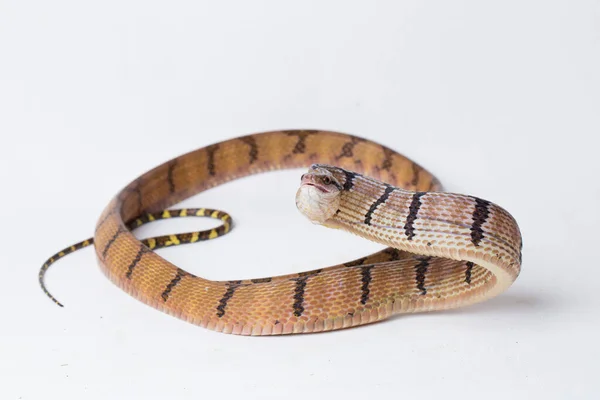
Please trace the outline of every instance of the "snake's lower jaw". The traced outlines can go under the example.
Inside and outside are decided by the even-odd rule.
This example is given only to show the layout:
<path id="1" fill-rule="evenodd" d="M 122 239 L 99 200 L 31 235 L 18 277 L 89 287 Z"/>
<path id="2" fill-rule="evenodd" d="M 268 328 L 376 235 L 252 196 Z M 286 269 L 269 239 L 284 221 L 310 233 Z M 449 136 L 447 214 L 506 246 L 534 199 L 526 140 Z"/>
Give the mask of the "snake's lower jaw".
<path id="1" fill-rule="evenodd" d="M 301 185 L 296 194 L 296 205 L 299 211 L 307 217 L 312 222 L 316 224 L 323 224 L 335 214 L 339 206 L 340 200 L 340 196 L 336 194 L 331 194 L 320 191 L 317 187 L 310 185 Z"/>

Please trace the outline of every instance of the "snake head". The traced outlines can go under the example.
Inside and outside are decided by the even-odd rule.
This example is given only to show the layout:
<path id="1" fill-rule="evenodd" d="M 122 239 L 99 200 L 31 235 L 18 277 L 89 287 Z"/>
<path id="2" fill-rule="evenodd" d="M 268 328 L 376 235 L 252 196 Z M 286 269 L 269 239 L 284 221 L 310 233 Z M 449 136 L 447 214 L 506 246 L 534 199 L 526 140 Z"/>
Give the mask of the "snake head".
<path id="1" fill-rule="evenodd" d="M 341 194 L 343 187 L 334 174 L 334 167 L 325 166 L 325 165 L 314 164 L 309 168 L 308 172 L 302 175 L 301 180 L 301 185 L 296 194 L 296 207 L 312 222 L 316 224 L 323 224 L 336 213 L 339 208 Z"/>

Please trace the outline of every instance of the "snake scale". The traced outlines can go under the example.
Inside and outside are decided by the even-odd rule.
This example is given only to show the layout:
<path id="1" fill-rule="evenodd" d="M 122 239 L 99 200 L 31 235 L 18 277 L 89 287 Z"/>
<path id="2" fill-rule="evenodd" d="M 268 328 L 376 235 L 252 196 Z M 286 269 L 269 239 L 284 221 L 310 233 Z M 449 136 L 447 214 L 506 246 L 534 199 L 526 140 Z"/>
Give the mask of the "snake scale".
<path id="1" fill-rule="evenodd" d="M 337 132 L 306 130 L 291 130 L 253 134 L 217 143 L 180 156 L 153 169 L 131 182 L 113 198 L 98 220 L 93 241 L 99 264 L 107 277 L 123 290 L 144 303 L 176 317 L 215 331 L 245 335 L 271 335 L 328 331 L 375 322 L 395 314 L 456 308 L 489 299 L 508 288 L 520 273 L 522 241 L 518 225 L 508 212 L 491 202 L 472 196 L 443 192 L 440 182 L 427 170 L 393 150 L 369 140 Z M 376 253 L 335 266 L 283 276 L 244 280 L 211 281 L 182 270 L 159 256 L 151 249 L 218 237 L 229 231 L 231 220 L 228 214 L 216 211 L 163 210 L 195 194 L 237 178 L 268 171 L 289 168 L 307 168 L 296 196 L 296 206 L 311 222 L 347 231 L 389 247 Z M 193 215 L 211 215 L 224 221 L 216 230 L 138 240 L 130 230 L 153 219 Z M 91 239 L 66 249 L 46 262 L 40 272 L 40 284 L 47 267 L 61 256 L 92 243 Z"/>

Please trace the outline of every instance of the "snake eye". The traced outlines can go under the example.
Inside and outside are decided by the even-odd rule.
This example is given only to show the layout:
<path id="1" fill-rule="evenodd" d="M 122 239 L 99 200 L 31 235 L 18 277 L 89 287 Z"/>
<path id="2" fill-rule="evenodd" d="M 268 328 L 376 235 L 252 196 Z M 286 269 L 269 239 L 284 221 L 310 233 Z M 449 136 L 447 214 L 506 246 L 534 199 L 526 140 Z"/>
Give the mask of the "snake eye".
<path id="1" fill-rule="evenodd" d="M 324 178 L 323 176 L 322 182 L 326 185 L 328 185 L 332 183 L 332 181 L 330 177 L 326 176 Z"/>

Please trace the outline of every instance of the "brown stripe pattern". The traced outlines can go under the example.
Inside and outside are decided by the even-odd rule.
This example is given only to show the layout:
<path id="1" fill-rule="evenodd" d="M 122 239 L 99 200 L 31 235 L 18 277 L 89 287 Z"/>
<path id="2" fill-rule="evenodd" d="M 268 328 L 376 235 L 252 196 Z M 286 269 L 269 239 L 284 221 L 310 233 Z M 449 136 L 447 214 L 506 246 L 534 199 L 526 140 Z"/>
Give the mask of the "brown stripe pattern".
<path id="1" fill-rule="evenodd" d="M 386 147 L 382 146 L 382 150 L 384 154 L 384 159 L 380 168 L 380 170 L 385 170 L 390 171 L 393 165 L 393 157 L 394 151 Z"/>
<path id="2" fill-rule="evenodd" d="M 489 215 L 489 208 L 490 202 L 488 201 L 477 198 L 474 198 L 476 203 L 475 206 L 475 210 L 472 217 L 473 221 L 471 228 L 471 237 L 472 241 L 475 246 L 479 246 L 480 242 L 484 237 L 484 232 L 482 228 L 483 225 L 486 221 Z"/>
<path id="3" fill-rule="evenodd" d="M 427 294 L 427 289 L 425 286 L 426 273 L 427 273 L 431 259 L 431 257 L 424 257 L 420 259 L 420 263 L 415 266 L 416 276 L 416 280 L 417 288 L 421 291 L 421 295 Z"/>
<path id="4" fill-rule="evenodd" d="M 232 281 L 228 282 L 226 291 L 220 301 L 217 307 L 217 314 L 216 312 L 217 317 L 221 318 L 225 315 L 227 304 L 233 296 L 235 292 L 241 285 L 241 281 Z"/>
<path id="5" fill-rule="evenodd" d="M 412 240 L 415 235 L 414 223 L 417 218 L 419 210 L 421 206 L 421 199 L 427 192 L 416 192 L 413 196 L 406 222 L 404 226 L 405 234 L 408 240 Z"/>
<path id="6" fill-rule="evenodd" d="M 350 190 L 353 186 L 353 181 L 357 174 L 349 171 L 344 170 L 345 180 L 343 187 L 343 190 L 347 190 L 346 191 Z"/>
<path id="7" fill-rule="evenodd" d="M 292 151 L 293 154 L 301 154 L 305 153 L 306 149 L 306 140 L 308 136 L 313 135 L 317 133 L 317 131 L 306 130 L 304 131 L 288 131 L 285 133 L 289 136 L 296 136 L 298 139 Z"/>
<path id="8" fill-rule="evenodd" d="M 175 286 L 180 282 L 183 277 L 187 275 L 187 272 L 178 268 L 177 271 L 176 275 L 167 286 L 161 295 L 162 299 L 166 302 L 168 299 L 169 295 Z"/>
<path id="9" fill-rule="evenodd" d="M 141 245 L 139 251 L 136 256 L 128 267 L 127 269 L 126 276 L 130 280 L 134 269 L 141 260 L 144 254 L 145 254 L 151 251 L 145 245 Z"/>
<path id="10" fill-rule="evenodd" d="M 176 159 L 169 163 L 167 177 L 170 193 L 174 193 L 175 191 L 175 185 L 173 175 L 175 167 L 177 163 L 177 159 Z"/>
<path id="11" fill-rule="evenodd" d="M 344 266 L 347 267 L 354 267 L 362 265 L 367 259 L 367 257 L 363 257 L 349 262 L 344 263 Z"/>
<path id="12" fill-rule="evenodd" d="M 372 280 L 371 269 L 372 271 L 373 265 L 369 266 L 361 267 L 361 279 L 362 283 L 361 290 L 361 298 L 360 300 L 361 304 L 365 305 L 369 298 L 370 291 L 369 286 Z"/>
<path id="13" fill-rule="evenodd" d="M 345 143 L 342 147 L 341 152 L 341 154 L 337 156 L 337 159 L 345 158 L 349 158 L 354 156 L 354 147 L 359 143 L 363 141 L 364 141 L 364 139 L 353 137 L 350 141 Z"/>
<path id="14" fill-rule="evenodd" d="M 419 182 L 419 174 L 421 169 L 416 163 L 412 163 L 412 170 L 413 176 L 412 178 L 411 185 L 416 188 Z"/>
<path id="15" fill-rule="evenodd" d="M 366 212 L 364 223 L 368 225 L 370 225 L 372 217 L 373 212 L 374 213 L 378 206 L 385 202 L 388 198 L 389 196 L 395 189 L 394 187 L 390 185 L 386 185 L 386 187 L 383 194 L 373 203 L 367 213 Z"/>
<path id="16" fill-rule="evenodd" d="M 267 283 L 272 281 L 272 278 L 270 277 L 265 278 L 251 279 L 251 282 L 254 284 Z"/>
<path id="17" fill-rule="evenodd" d="M 399 259 L 401 253 L 399 249 L 393 248 L 390 247 L 383 250 L 383 252 L 388 255 L 389 255 L 389 260 L 387 261 L 394 261 Z"/>
<path id="18" fill-rule="evenodd" d="M 102 256 L 104 260 L 110 248 L 115 242 L 120 234 L 122 234 L 126 230 L 121 226 L 120 225 L 115 233 L 107 243 L 102 252 Z"/>
<path id="19" fill-rule="evenodd" d="M 96 231 L 95 229 L 96 233 L 104 224 L 115 212 L 115 210 L 111 210 L 110 212 L 107 212 L 105 216 L 99 221 L 98 222 L 96 226 Z"/>
<path id="20" fill-rule="evenodd" d="M 303 307 L 304 299 L 304 292 L 307 284 L 307 280 L 308 280 L 310 276 L 306 276 L 299 278 L 293 280 L 296 282 L 293 299 L 294 299 L 293 308 L 293 313 L 295 317 L 300 317 L 304 311 L 304 305 Z"/>
<path id="21" fill-rule="evenodd" d="M 216 175 L 215 164 L 215 152 L 219 149 L 219 145 L 215 143 L 215 145 L 208 146 L 206 149 L 207 155 L 207 169 L 209 173 L 210 176 L 214 176 Z"/>
<path id="22" fill-rule="evenodd" d="M 255 138 L 251 136 L 248 136 L 240 138 L 240 140 L 247 144 L 250 148 L 249 153 L 249 163 L 252 164 L 258 159 L 258 147 Z"/>
<path id="23" fill-rule="evenodd" d="M 472 270 L 474 266 L 474 263 L 469 261 L 466 264 L 467 267 L 465 273 L 465 282 L 470 285 L 471 283 L 472 274 Z"/>

